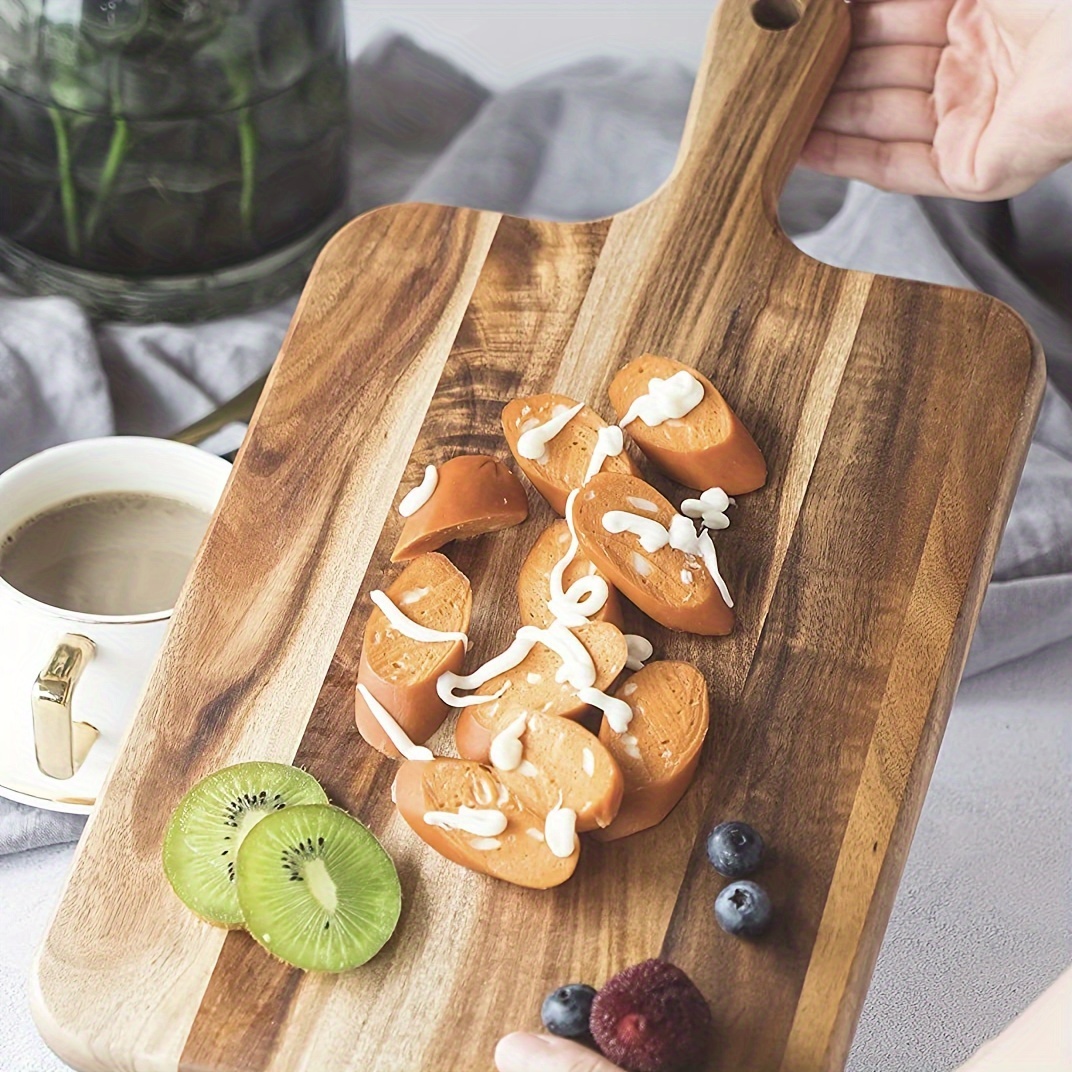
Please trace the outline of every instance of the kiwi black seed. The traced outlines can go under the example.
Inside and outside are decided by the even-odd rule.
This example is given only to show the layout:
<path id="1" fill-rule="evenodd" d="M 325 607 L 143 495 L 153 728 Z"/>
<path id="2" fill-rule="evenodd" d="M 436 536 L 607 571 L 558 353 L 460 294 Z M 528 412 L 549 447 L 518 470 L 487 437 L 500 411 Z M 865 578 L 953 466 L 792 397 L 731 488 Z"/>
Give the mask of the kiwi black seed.
<path id="1" fill-rule="evenodd" d="M 220 769 L 196 784 L 181 800 L 166 829 L 163 850 L 164 871 L 177 895 L 196 914 L 207 921 L 225 927 L 240 927 L 244 923 L 236 888 L 236 865 L 238 850 L 246 836 L 265 816 L 283 811 L 293 805 L 326 804 L 328 796 L 313 777 L 298 768 L 275 762 L 247 762 Z"/>
<path id="2" fill-rule="evenodd" d="M 338 972 L 362 965 L 378 953 L 394 932 L 401 912 L 401 888 L 393 861 L 367 827 L 340 809 L 327 805 L 294 806 L 268 816 L 250 831 L 239 850 L 236 889 L 248 930 L 254 939 L 280 960 L 307 970 Z"/>

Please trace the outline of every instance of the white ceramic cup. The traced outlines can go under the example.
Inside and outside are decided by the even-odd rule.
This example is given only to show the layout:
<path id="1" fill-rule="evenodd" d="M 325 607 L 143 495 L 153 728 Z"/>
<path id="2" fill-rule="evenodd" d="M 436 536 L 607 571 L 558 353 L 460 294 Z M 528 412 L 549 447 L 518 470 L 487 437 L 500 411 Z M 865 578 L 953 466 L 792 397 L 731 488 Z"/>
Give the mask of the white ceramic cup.
<path id="1" fill-rule="evenodd" d="M 0 795 L 34 806 L 68 812 L 87 813 L 97 797 L 165 633 L 171 610 L 131 615 L 97 615 L 50 606 L 19 591 L 0 578 Z M 65 500 L 101 493 L 126 491 L 155 494 L 183 501 L 212 514 L 232 468 L 224 459 L 187 445 L 146 437 L 109 437 L 68 443 L 40 452 L 0 474 L 0 538 L 30 518 Z M 69 777 L 51 777 L 39 767 L 38 747 L 47 739 L 51 753 L 67 732 L 78 766 Z"/>

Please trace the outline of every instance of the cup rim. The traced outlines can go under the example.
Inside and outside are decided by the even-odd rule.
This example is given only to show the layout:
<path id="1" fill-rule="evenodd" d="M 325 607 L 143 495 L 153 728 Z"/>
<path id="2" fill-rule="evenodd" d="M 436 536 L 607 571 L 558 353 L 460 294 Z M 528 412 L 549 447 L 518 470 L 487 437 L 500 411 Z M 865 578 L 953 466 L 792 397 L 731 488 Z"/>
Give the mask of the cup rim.
<path id="1" fill-rule="evenodd" d="M 158 437 L 113 435 L 74 440 L 43 449 L 21 460 L 0 474 L 0 494 L 10 475 L 21 476 L 40 465 L 43 458 L 53 459 L 58 455 L 74 454 L 107 446 L 121 445 L 122 450 L 138 448 L 179 455 L 199 464 L 230 474 L 231 464 L 225 459 L 194 446 Z M 163 610 L 134 614 L 113 615 L 70 610 L 47 603 L 28 595 L 8 582 L 0 574 L 0 598 L 7 597 L 23 607 L 44 612 L 60 621 L 102 625 L 140 624 L 166 620 L 173 614 L 174 606 Z M 218 503 L 223 491 L 222 485 L 216 499 Z"/>

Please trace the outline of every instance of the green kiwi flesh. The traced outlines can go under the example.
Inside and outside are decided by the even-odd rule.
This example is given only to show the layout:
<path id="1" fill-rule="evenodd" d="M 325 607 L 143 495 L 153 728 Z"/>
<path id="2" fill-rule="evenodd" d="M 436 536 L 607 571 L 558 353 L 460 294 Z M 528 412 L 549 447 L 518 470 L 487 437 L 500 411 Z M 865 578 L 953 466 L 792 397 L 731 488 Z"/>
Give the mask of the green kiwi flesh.
<path id="1" fill-rule="evenodd" d="M 393 861 L 366 826 L 340 809 L 327 805 L 305 805 L 287 808 L 264 819 L 251 830 L 239 849 L 236 886 L 246 925 L 253 938 L 277 958 L 305 970 L 339 972 L 362 965 L 378 953 L 394 932 L 401 912 L 401 887 Z"/>
<path id="2" fill-rule="evenodd" d="M 277 814 L 293 805 L 327 804 L 327 795 L 314 778 L 298 768 L 275 762 L 247 762 L 223 768 L 201 780 L 183 796 L 167 827 L 163 847 L 163 864 L 168 880 L 183 903 L 205 921 L 225 927 L 241 927 L 244 921 L 236 889 L 235 873 L 238 850 L 246 836 L 266 815 Z"/>

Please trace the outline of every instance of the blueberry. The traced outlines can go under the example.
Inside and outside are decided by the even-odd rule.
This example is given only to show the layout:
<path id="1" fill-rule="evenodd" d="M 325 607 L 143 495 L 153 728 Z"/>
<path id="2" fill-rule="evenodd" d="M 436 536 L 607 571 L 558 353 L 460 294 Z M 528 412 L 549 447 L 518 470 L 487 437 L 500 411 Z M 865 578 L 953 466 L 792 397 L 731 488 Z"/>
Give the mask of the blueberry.
<path id="1" fill-rule="evenodd" d="M 762 859 L 764 852 L 764 839 L 748 824 L 738 821 L 722 822 L 711 831 L 707 843 L 707 853 L 712 866 L 722 875 L 729 878 L 741 878 L 755 871 Z"/>
<path id="2" fill-rule="evenodd" d="M 568 1038 L 582 1038 L 588 1034 L 591 1006 L 596 993 L 595 989 L 585 984 L 570 984 L 558 988 L 546 997 L 541 1007 L 541 1017 L 544 1027 L 552 1034 Z"/>
<path id="3" fill-rule="evenodd" d="M 748 937 L 758 936 L 766 930 L 772 915 L 771 901 L 765 890 L 756 883 L 747 880 L 733 882 L 726 886 L 716 897 L 714 911 L 719 925 L 730 934 Z"/>

